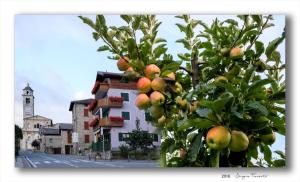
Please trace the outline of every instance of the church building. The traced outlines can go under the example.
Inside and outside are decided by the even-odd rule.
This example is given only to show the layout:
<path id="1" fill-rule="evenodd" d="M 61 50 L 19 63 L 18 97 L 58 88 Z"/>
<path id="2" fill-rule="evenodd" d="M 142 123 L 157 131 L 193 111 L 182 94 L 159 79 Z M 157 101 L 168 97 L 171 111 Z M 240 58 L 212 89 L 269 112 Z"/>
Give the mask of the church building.
<path id="1" fill-rule="evenodd" d="M 39 150 L 39 147 L 35 148 L 31 145 L 34 140 L 40 141 L 41 137 L 39 133 L 39 130 L 41 127 L 52 126 L 53 124 L 51 119 L 38 115 L 34 115 L 34 97 L 32 88 L 31 88 L 28 83 L 27 85 L 23 90 L 23 95 L 22 93 L 23 101 L 23 126 L 22 130 L 23 134 L 23 138 L 20 142 L 20 149 L 23 150 L 31 150 L 35 149 Z"/>

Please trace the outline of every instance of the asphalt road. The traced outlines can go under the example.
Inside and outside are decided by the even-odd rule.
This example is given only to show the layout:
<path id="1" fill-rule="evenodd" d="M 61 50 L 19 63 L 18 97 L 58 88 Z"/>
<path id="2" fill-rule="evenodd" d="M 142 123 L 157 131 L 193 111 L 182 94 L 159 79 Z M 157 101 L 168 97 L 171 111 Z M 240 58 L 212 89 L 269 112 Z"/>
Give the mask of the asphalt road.
<path id="1" fill-rule="evenodd" d="M 158 161 L 153 161 L 147 160 L 143 161 L 139 160 L 129 160 L 131 161 L 123 160 L 111 160 L 113 161 L 105 160 L 98 160 L 96 161 L 92 159 L 90 161 L 87 156 L 66 155 L 54 154 L 50 154 L 39 152 L 25 151 L 27 152 L 21 152 L 19 157 L 21 165 L 15 167 L 26 168 L 155 168 L 159 167 Z"/>

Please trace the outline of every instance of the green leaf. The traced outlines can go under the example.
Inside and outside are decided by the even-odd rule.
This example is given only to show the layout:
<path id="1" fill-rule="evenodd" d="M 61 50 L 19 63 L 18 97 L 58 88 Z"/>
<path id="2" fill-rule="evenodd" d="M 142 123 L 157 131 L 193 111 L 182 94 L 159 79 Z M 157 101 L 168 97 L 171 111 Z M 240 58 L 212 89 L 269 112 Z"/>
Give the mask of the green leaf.
<path id="1" fill-rule="evenodd" d="M 186 118 L 182 120 L 178 120 L 177 122 L 178 130 L 181 131 L 186 130 L 186 129 L 191 127 L 193 125 L 191 124 L 193 123 L 189 122 L 188 121 Z"/>
<path id="2" fill-rule="evenodd" d="M 163 151 L 167 152 L 169 147 L 170 147 L 170 146 L 175 144 L 175 140 L 172 138 L 165 138 L 167 139 L 163 140 L 162 144 L 161 142 L 160 150 Z"/>
<path id="3" fill-rule="evenodd" d="M 94 38 L 96 42 L 100 37 L 99 33 L 95 32 L 91 33 L 93 34 L 93 38 Z"/>
<path id="4" fill-rule="evenodd" d="M 180 39 L 175 42 L 177 43 L 182 43 L 187 50 L 191 50 L 191 46 L 189 42 L 185 39 Z"/>
<path id="5" fill-rule="evenodd" d="M 110 50 L 110 47 L 105 45 L 101 46 L 96 50 L 100 52 L 102 51 L 105 51 Z"/>
<path id="6" fill-rule="evenodd" d="M 134 20 L 132 24 L 132 28 L 135 30 L 137 30 L 139 28 L 141 20 L 141 17 L 140 16 L 136 16 L 135 15 Z"/>
<path id="7" fill-rule="evenodd" d="M 176 61 L 172 62 L 170 64 L 166 65 L 166 69 L 172 71 L 173 72 L 177 71 L 182 63 L 182 61 Z"/>
<path id="8" fill-rule="evenodd" d="M 231 108 L 231 112 L 237 117 L 241 119 L 245 118 L 244 117 L 243 112 L 243 110 L 241 109 L 236 105 Z"/>
<path id="9" fill-rule="evenodd" d="M 271 56 L 270 60 L 276 61 L 274 62 L 278 65 L 281 61 L 281 56 L 279 52 L 277 51 L 273 51 L 273 54 L 272 52 Z"/>
<path id="10" fill-rule="evenodd" d="M 263 154 L 264 154 L 264 158 L 270 165 L 272 163 L 271 159 L 272 161 L 272 153 L 268 145 L 263 145 L 265 146 L 262 146 Z"/>
<path id="11" fill-rule="evenodd" d="M 274 152 L 279 155 L 282 159 L 286 159 L 285 153 L 281 151 L 277 150 L 275 151 Z"/>
<path id="12" fill-rule="evenodd" d="M 174 24 L 178 27 L 181 32 L 186 32 L 187 30 L 187 28 L 183 25 L 178 23 Z"/>
<path id="13" fill-rule="evenodd" d="M 192 124 L 191 125 L 199 129 L 207 129 L 215 125 L 216 123 L 213 121 L 207 119 L 199 118 L 195 118 L 197 119 L 192 119 L 188 121 Z"/>
<path id="14" fill-rule="evenodd" d="M 167 42 L 166 39 L 160 38 L 156 38 L 154 41 L 154 43 L 156 43 Z"/>
<path id="15" fill-rule="evenodd" d="M 270 79 L 263 79 L 261 80 L 256 81 L 251 85 L 249 87 L 248 92 L 251 93 L 253 91 L 255 91 L 255 89 L 265 85 L 268 84 L 272 83 L 274 81 Z"/>
<path id="16" fill-rule="evenodd" d="M 196 112 L 200 117 L 204 117 L 208 118 L 208 114 L 212 112 L 210 109 L 206 108 L 198 108 L 196 111 Z"/>
<path id="17" fill-rule="evenodd" d="M 278 92 L 273 94 L 269 96 L 268 95 L 268 100 L 271 101 L 285 100 L 285 91 L 281 92 Z"/>
<path id="18" fill-rule="evenodd" d="M 165 46 L 167 44 L 162 44 L 158 46 L 153 50 L 154 56 L 156 58 L 158 58 L 167 51 L 167 47 L 166 49 Z"/>
<path id="19" fill-rule="evenodd" d="M 193 38 L 194 34 L 193 29 L 191 24 L 188 24 L 186 28 L 186 34 L 187 38 Z"/>
<path id="20" fill-rule="evenodd" d="M 129 24 L 131 20 L 131 16 L 127 15 L 120 15 L 121 18 Z"/>
<path id="21" fill-rule="evenodd" d="M 130 58 L 133 59 L 137 59 L 137 54 L 136 45 L 137 47 L 135 40 L 133 38 L 129 38 L 128 40 L 127 38 L 127 47 L 129 55 Z"/>
<path id="22" fill-rule="evenodd" d="M 182 60 L 186 61 L 190 61 L 190 58 L 181 53 L 177 54 L 177 56 Z"/>
<path id="23" fill-rule="evenodd" d="M 251 140 L 247 151 L 247 156 L 252 157 L 255 159 L 259 158 L 258 157 L 258 153 L 257 146 L 253 141 L 252 143 Z"/>
<path id="24" fill-rule="evenodd" d="M 220 113 L 227 103 L 233 99 L 233 95 L 228 92 L 222 95 L 217 99 L 213 101 L 202 100 L 200 103 L 201 106 L 204 106 L 209 108 L 213 110 L 214 112 L 219 113 Z"/>
<path id="25" fill-rule="evenodd" d="M 232 19 L 228 19 L 223 22 L 225 22 L 231 24 L 235 26 L 238 26 L 238 22 Z"/>
<path id="26" fill-rule="evenodd" d="M 286 163 L 284 159 L 278 159 L 274 161 L 273 162 L 273 166 L 276 167 L 285 167 L 286 165 Z"/>
<path id="27" fill-rule="evenodd" d="M 214 83 L 216 86 L 225 88 L 226 90 L 234 95 L 237 95 L 238 93 L 238 92 L 234 86 L 230 83 L 220 82 L 214 82 Z"/>
<path id="28" fill-rule="evenodd" d="M 200 48 L 204 48 L 210 50 L 212 50 L 212 46 L 211 42 L 202 42 L 199 47 Z"/>
<path id="29" fill-rule="evenodd" d="M 94 29 L 96 28 L 96 27 L 93 21 L 87 17 L 79 16 L 78 16 L 84 23 L 88 25 Z"/>
<path id="30" fill-rule="evenodd" d="M 193 162 L 197 160 L 197 157 L 201 148 L 203 147 L 203 145 L 201 141 L 202 137 L 202 133 L 199 133 L 191 144 L 191 148 L 188 154 L 189 159 Z"/>
<path id="31" fill-rule="evenodd" d="M 252 19 L 259 25 L 263 24 L 262 23 L 262 16 L 260 15 L 251 15 Z"/>
<path id="32" fill-rule="evenodd" d="M 268 115 L 269 111 L 268 113 L 268 109 L 259 102 L 257 101 L 249 101 L 247 104 L 248 107 L 255 109 L 261 112 L 262 114 L 267 115 Z"/>
<path id="33" fill-rule="evenodd" d="M 106 24 L 105 17 L 102 15 L 97 15 L 96 18 L 96 23 L 97 25 L 106 26 Z"/>
<path id="34" fill-rule="evenodd" d="M 256 40 L 255 45 L 256 54 L 260 56 L 264 51 L 264 44 L 262 42 L 258 41 L 257 42 Z"/>
<path id="35" fill-rule="evenodd" d="M 271 58 L 271 53 L 272 55 L 273 51 L 275 51 L 279 44 L 285 39 L 285 35 L 283 35 L 283 36 L 276 39 L 270 42 L 267 48 L 266 49 L 265 53 L 268 59 Z"/>

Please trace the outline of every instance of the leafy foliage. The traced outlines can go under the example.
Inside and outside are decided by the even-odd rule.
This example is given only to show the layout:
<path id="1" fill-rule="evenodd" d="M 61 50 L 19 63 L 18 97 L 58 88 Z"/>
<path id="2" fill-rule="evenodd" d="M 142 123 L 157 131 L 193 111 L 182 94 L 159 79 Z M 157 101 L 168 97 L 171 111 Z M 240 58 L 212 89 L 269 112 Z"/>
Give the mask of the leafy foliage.
<path id="1" fill-rule="evenodd" d="M 166 40 L 157 36 L 160 23 L 154 15 L 120 15 L 127 25 L 118 27 L 114 26 L 107 26 L 104 15 L 97 15 L 95 22 L 86 17 L 79 17 L 94 30 L 93 35 L 95 40 L 101 39 L 105 43 L 99 47 L 98 51 L 109 51 L 113 55 L 108 58 L 117 60 L 124 55 L 129 57 L 129 65 L 141 76 L 145 76 L 144 70 L 147 65 L 155 63 L 161 70 L 160 76 L 164 77 L 172 72 L 176 73 L 175 81 L 169 82 L 163 94 L 167 100 L 163 103 L 165 122 L 158 122 L 158 119 L 152 119 L 151 123 L 156 126 L 162 131 L 163 137 L 161 147 L 161 163 L 162 167 L 195 166 L 203 167 L 208 166 L 238 166 L 249 167 L 253 166 L 270 167 L 285 166 L 285 156 L 280 152 L 281 159 L 274 160 L 270 148 L 271 143 L 264 143 L 262 137 L 273 132 L 285 135 L 285 85 L 284 74 L 285 64 L 276 48 L 285 40 L 285 32 L 279 37 L 273 40 L 267 45 L 259 40 L 260 35 L 264 33 L 264 30 L 275 25 L 271 23 L 273 19 L 272 15 L 265 16 L 261 15 L 240 15 L 235 19 L 229 19 L 222 21 L 214 19 L 210 25 L 200 20 L 193 19 L 188 15 L 179 15 L 175 17 L 181 22 L 174 24 L 184 36 L 175 42 L 183 46 L 185 51 L 177 54 L 179 60 L 174 60 L 173 55 L 168 54 L 168 50 Z M 206 136 L 209 129 L 220 125 L 226 127 L 229 131 L 238 130 L 246 134 L 249 141 L 248 147 L 245 151 L 233 152 L 228 148 L 221 150 L 212 150 L 206 143 Z M 140 137 L 145 136 L 140 131 L 134 131 L 131 146 L 138 146 Z M 234 48 L 241 51 L 238 57 L 234 57 L 231 52 Z M 178 97 L 187 104 L 175 102 Z M 261 152 L 263 158 L 259 158 Z"/>

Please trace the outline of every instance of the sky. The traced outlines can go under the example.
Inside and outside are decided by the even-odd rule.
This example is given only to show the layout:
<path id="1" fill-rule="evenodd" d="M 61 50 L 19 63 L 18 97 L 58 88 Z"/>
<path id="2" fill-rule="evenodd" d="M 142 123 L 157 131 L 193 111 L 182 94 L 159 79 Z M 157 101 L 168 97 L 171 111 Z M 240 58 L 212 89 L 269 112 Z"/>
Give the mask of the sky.
<path id="1" fill-rule="evenodd" d="M 71 123 L 71 112 L 69 110 L 70 101 L 74 100 L 92 98 L 91 90 L 94 84 L 97 71 L 119 72 L 116 65 L 116 61 L 107 59 L 108 53 L 104 52 L 100 53 L 96 51 L 102 42 L 100 41 L 96 42 L 92 37 L 92 29 L 81 21 L 76 15 L 24 15 L 20 14 L 15 16 L 15 123 L 21 126 L 23 125 L 22 90 L 28 82 L 34 91 L 35 101 L 35 115 L 39 115 L 50 118 L 56 123 L 62 122 Z M 169 53 L 173 54 L 175 58 L 177 53 L 184 51 L 181 45 L 174 42 L 182 37 L 183 35 L 174 24 L 181 21 L 172 15 L 160 15 L 156 17 L 162 22 L 159 31 L 158 36 L 164 38 L 168 41 L 167 45 Z M 280 36 L 283 30 L 285 23 L 285 16 L 274 16 L 274 21 L 271 22 L 277 25 L 266 30 L 259 39 L 267 46 L 268 42 Z M 191 17 L 200 19 L 209 24 L 216 18 L 223 20 L 230 18 L 238 20 L 235 16 L 225 15 L 198 15 Z M 120 26 L 125 23 L 116 15 L 107 15 L 106 20 L 107 24 Z M 284 138 L 279 136 L 277 141 L 272 148 L 282 148 L 284 143 Z M 282 60 L 285 60 L 285 49 L 284 43 L 279 46 L 279 51 L 281 52 Z M 94 19 L 95 15 L 84 15 Z"/>

